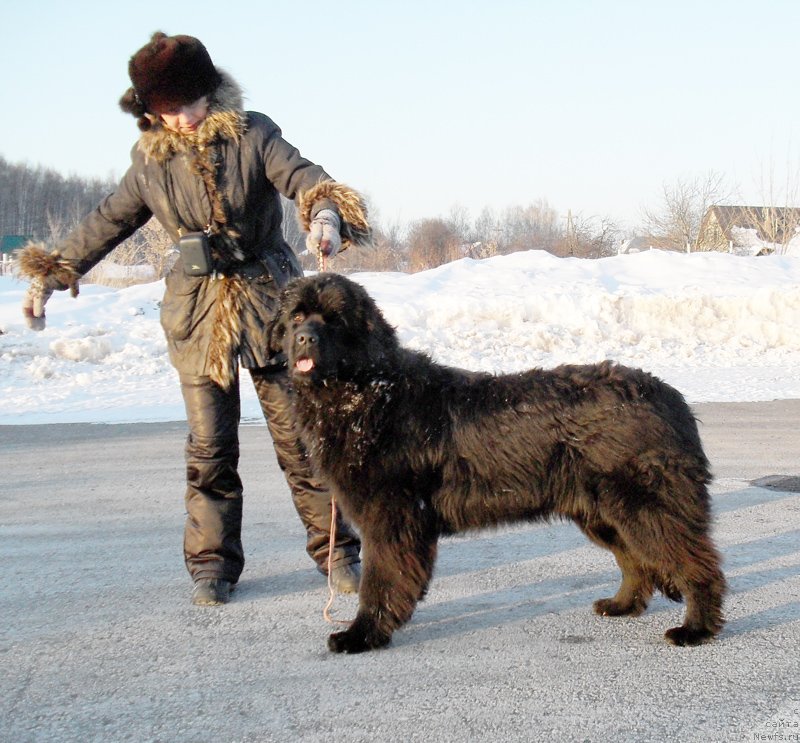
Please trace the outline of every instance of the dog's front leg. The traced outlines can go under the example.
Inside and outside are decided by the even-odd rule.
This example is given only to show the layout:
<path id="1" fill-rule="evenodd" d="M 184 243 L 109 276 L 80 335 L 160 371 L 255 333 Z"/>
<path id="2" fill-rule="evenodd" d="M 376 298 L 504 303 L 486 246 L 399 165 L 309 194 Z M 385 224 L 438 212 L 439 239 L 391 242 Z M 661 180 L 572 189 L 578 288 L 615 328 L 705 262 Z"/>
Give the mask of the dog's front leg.
<path id="1" fill-rule="evenodd" d="M 436 534 L 420 534 L 419 524 L 414 524 L 414 528 L 393 532 L 387 540 L 387 532 L 371 534 L 362 532 L 362 576 L 359 591 L 359 609 L 355 619 L 347 630 L 329 635 L 328 648 L 334 652 L 357 653 L 382 647 L 389 644 L 393 631 L 409 620 L 418 602 L 424 595 L 431 578 L 436 555 Z"/>

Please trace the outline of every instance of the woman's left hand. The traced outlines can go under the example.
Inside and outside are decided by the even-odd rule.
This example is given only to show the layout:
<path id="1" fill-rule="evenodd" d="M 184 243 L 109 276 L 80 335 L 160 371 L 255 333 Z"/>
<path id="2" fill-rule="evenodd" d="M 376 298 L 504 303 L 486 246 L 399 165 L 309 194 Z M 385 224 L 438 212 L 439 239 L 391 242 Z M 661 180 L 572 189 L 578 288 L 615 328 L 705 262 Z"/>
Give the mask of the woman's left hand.
<path id="1" fill-rule="evenodd" d="M 340 233 L 341 221 L 339 216 L 333 209 L 321 209 L 311 222 L 309 233 L 306 239 L 306 247 L 310 250 L 316 251 L 325 257 L 330 258 L 337 254 L 341 248 L 342 242 Z"/>

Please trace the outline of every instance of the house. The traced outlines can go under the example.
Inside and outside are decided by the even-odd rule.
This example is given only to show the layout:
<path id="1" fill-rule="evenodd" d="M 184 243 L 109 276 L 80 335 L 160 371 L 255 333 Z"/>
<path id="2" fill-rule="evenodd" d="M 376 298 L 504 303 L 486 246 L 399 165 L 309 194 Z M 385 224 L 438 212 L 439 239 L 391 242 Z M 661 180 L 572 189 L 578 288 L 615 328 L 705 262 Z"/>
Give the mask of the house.
<path id="1" fill-rule="evenodd" d="M 741 249 L 737 252 L 754 253 L 781 251 L 794 238 L 800 227 L 800 208 L 755 206 L 713 206 L 708 209 L 703 217 L 697 238 L 697 250 L 729 250 L 733 247 Z"/>
<path id="2" fill-rule="evenodd" d="M 30 236 L 18 235 L 0 235 L 0 275 L 4 275 L 11 274 L 13 266 L 13 252 L 21 248 L 31 240 Z"/>
<path id="3" fill-rule="evenodd" d="M 21 248 L 32 239 L 30 236 L 20 235 L 0 235 L 0 255 L 8 255 Z"/>
<path id="4" fill-rule="evenodd" d="M 632 254 L 654 249 L 663 250 L 674 250 L 674 248 L 668 240 L 664 238 L 650 235 L 638 235 L 623 240 L 618 244 L 617 251 L 617 255 Z"/>

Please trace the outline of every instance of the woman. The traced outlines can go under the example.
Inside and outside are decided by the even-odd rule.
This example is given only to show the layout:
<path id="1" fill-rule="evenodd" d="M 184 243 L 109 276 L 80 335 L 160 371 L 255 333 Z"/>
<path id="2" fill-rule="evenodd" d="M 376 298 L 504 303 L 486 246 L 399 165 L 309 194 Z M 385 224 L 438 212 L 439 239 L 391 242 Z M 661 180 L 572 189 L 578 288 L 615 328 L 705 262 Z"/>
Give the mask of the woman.
<path id="1" fill-rule="evenodd" d="M 338 249 L 370 240 L 366 209 L 358 193 L 332 179 L 282 138 L 280 129 L 264 114 L 243 110 L 241 91 L 230 76 L 216 68 L 202 42 L 191 36 L 168 36 L 159 32 L 129 60 L 131 86 L 119 101 L 122 110 L 135 116 L 142 134 L 131 154 L 132 164 L 117 188 L 50 253 L 39 245 L 28 246 L 20 256 L 20 273 L 32 281 L 22 307 L 31 328 L 44 328 L 44 306 L 52 291 L 70 288 L 76 295 L 78 279 L 154 215 L 179 247 L 181 256 L 168 276 L 161 315 L 171 361 L 179 373 L 189 428 L 186 450 L 187 478 L 184 557 L 193 582 L 192 604 L 215 605 L 227 602 L 245 564 L 241 539 L 242 485 L 238 472 L 239 364 L 249 370 L 297 510 L 307 532 L 307 551 L 325 575 L 329 566 L 335 588 L 343 592 L 356 592 L 360 573 L 358 536 L 344 523 L 337 523 L 336 540 L 329 556 L 330 496 L 325 486 L 314 478 L 303 448 L 294 433 L 287 377 L 282 359 L 269 356 L 267 338 L 279 290 L 293 277 L 303 275 L 297 259 L 282 237 L 280 194 L 297 201 L 309 247 L 332 256 Z"/>

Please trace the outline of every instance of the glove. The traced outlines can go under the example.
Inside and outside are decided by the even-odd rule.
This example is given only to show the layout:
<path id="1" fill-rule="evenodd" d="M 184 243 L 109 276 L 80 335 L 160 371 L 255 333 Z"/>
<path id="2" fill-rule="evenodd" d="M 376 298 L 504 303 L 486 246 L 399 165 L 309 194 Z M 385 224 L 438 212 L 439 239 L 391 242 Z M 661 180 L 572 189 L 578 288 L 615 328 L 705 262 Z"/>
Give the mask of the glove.
<path id="1" fill-rule="evenodd" d="M 24 296 L 22 304 L 22 310 L 26 323 L 30 329 L 37 331 L 43 330 L 46 324 L 45 309 L 45 304 L 53 293 L 53 289 L 46 288 L 42 279 L 37 277 L 32 279 Z"/>
<path id="2" fill-rule="evenodd" d="M 326 257 L 331 258 L 337 254 L 341 248 L 342 242 L 340 233 L 341 221 L 339 216 L 333 209 L 321 209 L 310 223 L 309 233 L 306 239 L 306 249 L 317 252 Z"/>

